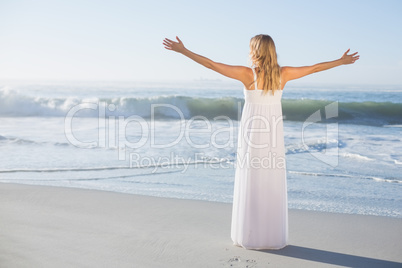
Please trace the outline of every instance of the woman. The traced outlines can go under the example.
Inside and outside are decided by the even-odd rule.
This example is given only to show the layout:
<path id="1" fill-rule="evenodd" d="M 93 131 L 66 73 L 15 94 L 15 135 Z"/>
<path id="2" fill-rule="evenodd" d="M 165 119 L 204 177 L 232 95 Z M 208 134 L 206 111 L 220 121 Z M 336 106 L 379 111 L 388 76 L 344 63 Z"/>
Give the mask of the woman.
<path id="1" fill-rule="evenodd" d="M 185 48 L 183 42 L 176 36 L 177 42 L 166 38 L 163 43 L 166 49 L 178 52 L 186 56 L 200 64 L 225 76 L 238 80 L 243 83 L 245 99 L 239 130 L 233 203 L 231 234 L 234 244 L 247 249 L 279 249 L 285 247 L 288 242 L 288 220 L 285 152 L 281 101 L 283 89 L 288 81 L 300 78 L 313 73 L 322 71 L 342 65 L 354 63 L 360 57 L 355 53 L 348 55 L 349 49 L 345 52 L 341 58 L 336 60 L 303 67 L 280 67 L 277 62 L 277 56 L 274 42 L 269 35 L 257 35 L 250 40 L 250 57 L 252 64 L 251 68 L 243 66 L 233 66 L 215 62 L 203 56 L 196 54 Z"/>

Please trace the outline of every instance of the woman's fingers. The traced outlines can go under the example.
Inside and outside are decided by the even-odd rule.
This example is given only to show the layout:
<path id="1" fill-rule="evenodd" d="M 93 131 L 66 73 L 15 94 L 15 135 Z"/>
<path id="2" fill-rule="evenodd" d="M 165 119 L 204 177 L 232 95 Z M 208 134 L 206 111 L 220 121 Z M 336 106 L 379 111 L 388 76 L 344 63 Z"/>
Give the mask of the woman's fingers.
<path id="1" fill-rule="evenodd" d="M 353 62 L 354 62 L 360 58 L 360 55 L 356 55 L 359 53 L 357 52 L 354 53 L 350 55 L 352 58 Z"/>
<path id="2" fill-rule="evenodd" d="M 174 42 L 168 39 L 166 39 L 165 38 L 164 43 L 167 43 L 170 44 Z"/>
<path id="3" fill-rule="evenodd" d="M 163 44 L 169 46 L 173 46 L 174 44 L 178 44 L 178 43 L 169 39 L 165 38 L 163 42 Z"/>
<path id="4" fill-rule="evenodd" d="M 175 42 L 167 38 L 166 37 L 163 41 L 163 45 L 164 45 L 166 49 L 172 50 L 172 47 Z"/>
<path id="5" fill-rule="evenodd" d="M 172 43 L 178 43 L 174 41 L 167 38 L 165 38 L 165 41 Z M 178 37 L 176 37 L 178 40 L 178 41 L 182 42 L 180 41 L 182 40 L 178 39 Z"/>
<path id="6" fill-rule="evenodd" d="M 166 49 L 172 50 L 178 52 L 182 51 L 184 48 L 184 46 L 182 42 L 177 35 L 176 38 L 178 42 L 171 40 L 167 38 L 166 37 L 163 41 L 163 45 L 164 45 Z"/>
<path id="7" fill-rule="evenodd" d="M 177 43 L 169 39 L 165 38 L 164 43 L 171 45 L 175 43 Z"/>
<path id="8" fill-rule="evenodd" d="M 360 55 L 359 57 L 358 52 L 355 52 L 349 55 L 347 54 L 351 51 L 350 50 L 349 48 L 343 55 L 341 58 L 342 59 L 344 64 L 351 64 L 353 63 L 360 58 Z"/>
<path id="9" fill-rule="evenodd" d="M 350 55 L 351 59 L 351 63 L 353 63 L 361 57 L 359 55 L 355 56 L 357 53 L 358 52 L 354 53 Z"/>

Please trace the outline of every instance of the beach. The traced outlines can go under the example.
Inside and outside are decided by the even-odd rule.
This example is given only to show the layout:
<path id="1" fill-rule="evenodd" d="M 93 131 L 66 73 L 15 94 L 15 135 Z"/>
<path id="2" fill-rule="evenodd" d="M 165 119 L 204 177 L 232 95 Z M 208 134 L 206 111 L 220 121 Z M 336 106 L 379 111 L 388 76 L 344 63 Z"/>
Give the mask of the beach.
<path id="1" fill-rule="evenodd" d="M 402 267 L 402 218 L 321 212 L 289 209 L 289 245 L 281 250 L 247 250 L 233 245 L 230 236 L 231 211 L 232 205 L 226 203 L 145 196 L 104 191 L 59 187 L 0 183 L 0 267 L 332 267 L 336 266 L 357 267 Z"/>
<path id="2" fill-rule="evenodd" d="M 230 236 L 238 127 L 244 101 L 242 88 L 237 85 L 201 81 L 188 83 L 60 83 L 16 85 L 0 84 L 0 267 L 267 267 L 402 267 L 402 228 L 401 127 L 402 89 L 398 87 L 383 91 L 363 86 L 353 89 L 346 87 L 318 88 L 287 88 L 283 100 L 289 218 L 289 245 L 281 250 L 254 251 L 234 246 Z M 339 117 L 307 125 L 306 119 L 317 111 L 326 112 L 328 104 L 339 102 Z"/>

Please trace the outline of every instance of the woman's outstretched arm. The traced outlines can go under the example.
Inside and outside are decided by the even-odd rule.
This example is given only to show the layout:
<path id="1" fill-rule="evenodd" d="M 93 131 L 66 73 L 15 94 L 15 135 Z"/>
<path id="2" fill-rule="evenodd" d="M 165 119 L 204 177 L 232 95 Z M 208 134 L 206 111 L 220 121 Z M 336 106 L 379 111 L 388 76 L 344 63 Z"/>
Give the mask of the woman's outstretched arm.
<path id="1" fill-rule="evenodd" d="M 203 56 L 197 54 L 191 51 L 186 48 L 181 40 L 176 36 L 177 42 L 171 40 L 166 38 L 164 39 L 163 44 L 166 49 L 174 51 L 182 54 L 193 60 L 198 63 L 227 77 L 235 79 L 240 81 L 246 86 L 253 81 L 249 81 L 249 76 L 248 72 L 252 72 L 249 68 L 242 66 L 236 66 L 215 62 L 210 59 Z"/>
<path id="2" fill-rule="evenodd" d="M 282 85 L 291 80 L 297 79 L 305 76 L 310 74 L 326 70 L 342 65 L 348 64 L 352 64 L 359 59 L 360 55 L 357 55 L 358 52 L 348 55 L 347 53 L 351 50 L 348 49 L 341 58 L 333 61 L 325 62 L 316 64 L 311 66 L 297 67 L 290 67 L 288 66 L 282 67 Z"/>

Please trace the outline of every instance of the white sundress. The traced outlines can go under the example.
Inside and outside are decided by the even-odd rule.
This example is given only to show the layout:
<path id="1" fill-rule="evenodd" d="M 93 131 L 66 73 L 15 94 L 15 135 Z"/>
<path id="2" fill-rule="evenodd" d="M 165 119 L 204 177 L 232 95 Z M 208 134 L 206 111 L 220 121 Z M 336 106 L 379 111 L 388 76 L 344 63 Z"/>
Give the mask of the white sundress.
<path id="1" fill-rule="evenodd" d="M 286 170 L 282 109 L 281 100 L 283 91 L 279 89 L 273 93 L 270 89 L 265 95 L 255 81 L 255 90 L 244 89 L 245 101 L 240 122 L 237 151 L 231 230 L 231 237 L 235 245 L 248 249 L 279 249 L 285 247 L 288 243 L 288 216 Z M 256 82 L 256 75 L 253 68 L 254 78 Z"/>

